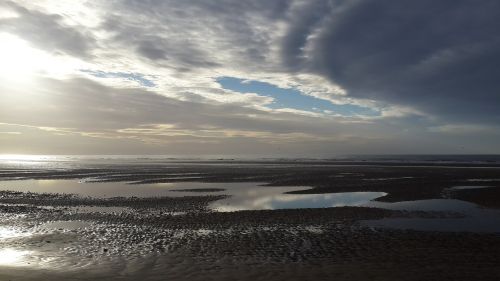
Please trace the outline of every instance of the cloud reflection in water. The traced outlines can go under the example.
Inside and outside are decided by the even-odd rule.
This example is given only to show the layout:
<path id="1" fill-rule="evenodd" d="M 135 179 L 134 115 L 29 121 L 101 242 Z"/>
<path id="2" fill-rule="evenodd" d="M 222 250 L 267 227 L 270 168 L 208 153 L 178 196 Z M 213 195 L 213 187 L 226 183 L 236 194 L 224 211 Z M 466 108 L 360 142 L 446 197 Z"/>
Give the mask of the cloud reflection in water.
<path id="1" fill-rule="evenodd" d="M 214 202 L 211 206 L 212 209 L 222 212 L 238 211 L 243 210 L 262 210 L 285 209 L 316 208 L 322 208 L 346 206 L 359 206 L 365 204 L 371 200 L 386 195 L 386 193 L 380 192 L 351 192 L 323 194 L 284 194 L 272 188 L 268 188 L 261 187 L 262 192 L 257 192 L 242 194 L 233 194 L 232 197 Z"/>

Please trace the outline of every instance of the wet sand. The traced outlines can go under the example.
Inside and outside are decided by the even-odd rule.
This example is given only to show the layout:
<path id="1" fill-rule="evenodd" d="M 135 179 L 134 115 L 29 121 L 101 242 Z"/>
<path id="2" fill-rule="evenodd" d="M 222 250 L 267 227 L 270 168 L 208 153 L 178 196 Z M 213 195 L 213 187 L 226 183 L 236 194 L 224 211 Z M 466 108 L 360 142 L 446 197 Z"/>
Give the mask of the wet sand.
<path id="1" fill-rule="evenodd" d="M 212 203 L 225 197 L 220 195 L 177 197 L 155 197 L 151 198 L 121 197 L 100 198 L 58 194 L 42 194 L 0 191 L 0 248 L 19 260 L 12 264 L 0 262 L 0 280 L 274 280 L 500 280 L 500 233 L 434 232 L 365 227 L 359 221 L 386 218 L 458 218 L 462 214 L 453 212 L 407 211 L 360 207 L 337 207 L 333 208 L 214 212 L 207 207 Z M 388 195 L 375 200 L 390 202 L 454 197 L 492 207 L 498 206 L 477 199 L 468 189 L 446 194 L 446 188 L 463 185 L 484 185 L 484 182 L 471 183 L 470 179 L 500 179 L 500 168 L 429 167 L 309 165 L 290 163 L 264 167 L 260 165 L 179 165 L 136 167 L 103 167 L 84 169 L 52 170 L 29 169 L 1 170 L 0 179 L 64 179 L 132 182 L 136 183 L 192 181 L 192 179 L 181 179 L 179 174 L 195 174 L 201 177 L 200 181 L 215 182 L 266 182 L 271 186 L 309 186 L 313 188 L 293 192 L 310 194 L 319 193 L 363 191 L 384 192 Z M 498 182 L 488 182 L 494 191 Z M 472 193 L 486 191 L 476 188 Z M 78 211 L 78 207 L 90 209 Z"/>

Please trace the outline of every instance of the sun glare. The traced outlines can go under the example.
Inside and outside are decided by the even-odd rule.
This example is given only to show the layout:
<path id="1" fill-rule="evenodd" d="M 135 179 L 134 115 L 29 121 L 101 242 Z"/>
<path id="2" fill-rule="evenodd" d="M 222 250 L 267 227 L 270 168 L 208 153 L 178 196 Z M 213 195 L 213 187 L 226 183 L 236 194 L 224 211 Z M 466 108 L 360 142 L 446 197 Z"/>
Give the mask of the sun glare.
<path id="1" fill-rule="evenodd" d="M 26 258 L 32 253 L 29 251 L 16 250 L 14 249 L 8 248 L 6 249 L 1 249 L 0 252 L 0 265 L 9 266 L 16 266 L 25 265 L 25 262 Z"/>
<path id="2" fill-rule="evenodd" d="M 75 68 L 75 62 L 71 59 L 54 56 L 46 52 L 34 48 L 27 42 L 16 36 L 6 33 L 0 33 L 0 77 L 8 78 L 14 80 L 25 80 L 37 74 L 52 74 L 50 75 L 64 74 L 69 72 Z"/>
<path id="3" fill-rule="evenodd" d="M 44 53 L 32 48 L 24 41 L 14 36 L 7 34 L 0 34 L 0 58 L 1 62 L 0 67 L 0 75 L 9 77 L 29 75 L 39 70 L 39 68 L 45 63 Z"/>
<path id="4" fill-rule="evenodd" d="M 15 228 L 7 227 L 0 227 L 0 241 L 4 239 L 6 239 L 22 237 L 30 236 L 32 234 L 30 233 L 25 231 L 21 231 Z"/>
<path id="5" fill-rule="evenodd" d="M 30 251 L 20 250 L 9 248 L 0 248 L 0 266 L 19 266 L 25 264 L 25 260 L 31 253 Z M 0 227 L 0 241 L 2 240 L 23 237 L 28 236 L 31 234 L 27 232 L 22 232 L 14 228 L 4 227 Z"/>
<path id="6" fill-rule="evenodd" d="M 34 155 L 14 154 L 0 154 L 0 160 L 11 160 L 30 161 L 34 161 L 41 160 L 47 158 L 48 158 L 48 156 L 42 155 Z"/>

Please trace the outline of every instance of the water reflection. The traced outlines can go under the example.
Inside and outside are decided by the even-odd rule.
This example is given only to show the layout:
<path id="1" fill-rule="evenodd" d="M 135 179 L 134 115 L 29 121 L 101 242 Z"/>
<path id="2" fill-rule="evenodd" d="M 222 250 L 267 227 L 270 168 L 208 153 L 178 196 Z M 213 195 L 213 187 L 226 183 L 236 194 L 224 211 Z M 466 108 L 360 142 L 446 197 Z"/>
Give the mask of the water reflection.
<path id="1" fill-rule="evenodd" d="M 31 254 L 33 252 L 29 251 L 22 250 L 18 250 L 11 248 L 6 248 L 4 249 L 0 249 L 0 265 L 7 266 L 20 266 L 27 265 L 27 259 Z"/>
<path id="2" fill-rule="evenodd" d="M 233 197 L 217 201 L 211 204 L 211 208 L 217 211 L 224 212 L 246 210 L 262 210 L 285 209 L 316 208 L 322 208 L 346 206 L 359 206 L 365 204 L 371 200 L 386 195 L 384 192 L 354 192 L 327 194 L 303 194 L 299 195 L 293 194 L 281 194 L 276 192 L 276 190 L 266 190 L 264 189 L 260 192 L 255 192 L 244 194 L 233 194 Z"/>
<path id="3" fill-rule="evenodd" d="M 0 266 L 17 266 L 28 265 L 27 260 L 32 252 L 30 251 L 20 250 L 8 247 L 5 247 L 5 242 L 13 241 L 23 237 L 29 236 L 31 233 L 24 231 L 24 232 L 14 227 L 2 226 L 0 229 Z"/>
<path id="4" fill-rule="evenodd" d="M 464 201 L 453 199 L 429 199 L 427 200 L 405 201 L 391 203 L 385 202 L 372 201 L 364 205 L 367 207 L 371 207 L 387 209 L 395 210 L 418 211 L 444 212 L 448 211 L 457 212 L 469 212 L 477 208 L 475 204 Z"/>
<path id="5" fill-rule="evenodd" d="M 399 229 L 407 229 L 423 231 L 455 232 L 485 232 L 496 233 L 500 232 L 500 219 L 496 213 L 496 215 L 490 214 L 486 214 L 477 218 L 476 216 L 463 218 L 388 218 L 377 220 L 372 220 L 362 221 L 361 224 L 366 226 Z"/>
<path id="6" fill-rule="evenodd" d="M 133 196 L 140 197 L 163 196 L 167 196 L 168 193 L 171 186 L 170 184 L 154 185 L 133 185 L 122 182 L 79 182 L 76 180 L 22 180 L 20 181 L 0 181 L 0 189 L 4 190 L 8 190 L 26 192 L 44 193 L 75 194 L 82 196 L 88 196 L 101 198 L 122 196 L 127 197 Z"/>
<path id="7" fill-rule="evenodd" d="M 0 226 L 0 241 L 3 240 L 12 238 L 16 238 L 25 237 L 30 235 L 32 234 L 26 231 L 22 231 L 16 228 L 10 227 L 6 227 L 2 226 L 1 228 Z"/>
<path id="8" fill-rule="evenodd" d="M 97 182 L 91 183 L 74 180 L 25 180 L 21 181 L 6 181 L 0 182 L 0 188 L 7 190 L 43 193 L 68 193 L 102 198 L 122 196 L 127 197 L 133 196 L 140 197 L 165 196 L 173 197 L 219 195 L 229 195 L 230 197 L 217 201 L 210 205 L 211 209 L 222 212 L 246 210 L 290 209 L 303 208 L 320 208 L 344 206 L 357 206 L 365 204 L 371 200 L 387 194 L 382 192 L 353 192 L 322 194 L 285 194 L 289 192 L 310 189 L 310 187 L 300 186 L 264 186 L 260 183 L 250 182 L 226 183 L 182 182 L 170 183 L 144 184 L 128 184 L 124 182 Z M 124 211 L 120 209 L 115 211 Z"/>
<path id="9" fill-rule="evenodd" d="M 486 186 L 482 185 L 484 186 L 455 186 L 447 189 L 450 190 L 459 190 L 476 189 L 481 189 L 494 187 L 496 186 Z"/>
<path id="10" fill-rule="evenodd" d="M 0 228 L 0 239 L 11 238 L 16 236 L 16 231 L 12 229 L 1 227 Z"/>
<path id="11" fill-rule="evenodd" d="M 472 203 L 454 199 L 432 199 L 428 200 L 422 200 L 398 202 L 394 203 L 376 202 L 370 202 L 364 206 L 374 207 L 397 210 L 420 211 L 457 212 L 464 214 L 463 218 L 388 218 L 376 220 L 371 220 L 361 221 L 362 225 L 373 227 L 391 228 L 398 229 L 407 229 L 425 231 L 458 232 L 491 232 L 496 233 L 500 232 L 500 210 L 495 210 L 482 208 Z"/>

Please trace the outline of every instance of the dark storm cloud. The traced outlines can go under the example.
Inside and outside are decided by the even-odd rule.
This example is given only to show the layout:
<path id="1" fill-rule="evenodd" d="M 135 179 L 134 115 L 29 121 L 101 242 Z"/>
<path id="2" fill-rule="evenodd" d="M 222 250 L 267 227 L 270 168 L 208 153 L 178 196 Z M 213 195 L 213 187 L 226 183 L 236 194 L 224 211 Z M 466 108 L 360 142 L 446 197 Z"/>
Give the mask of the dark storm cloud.
<path id="1" fill-rule="evenodd" d="M 303 67 L 303 55 L 304 57 L 303 49 L 307 43 L 308 37 L 330 11 L 329 2 L 327 1 L 310 1 L 296 7 L 290 11 L 288 18 L 290 22 L 286 35 L 283 40 L 282 49 L 285 65 L 293 70 L 297 70 Z"/>
<path id="2" fill-rule="evenodd" d="M 474 122 L 500 122 L 500 91 L 500 34 L 498 30 L 500 23 L 500 1 L 477 1 L 463 0 L 437 1 L 363 0 L 365 1 L 334 2 L 329 12 L 307 9 L 295 15 L 299 18 L 291 22 L 290 32 L 284 40 L 282 48 L 286 64 L 297 65 L 297 57 L 308 57 L 301 63 L 308 65 L 306 69 L 322 73 L 346 89 L 353 98 L 366 98 L 389 103 L 410 106 L 446 120 Z M 321 26 L 314 30 L 310 27 L 321 22 Z M 316 14 L 322 18 L 312 20 Z M 309 41 L 302 40 L 312 35 Z M 320 5 L 318 9 L 325 9 Z"/>
<path id="3" fill-rule="evenodd" d="M 13 2 L 8 1 L 0 4 L 0 7 L 10 9 L 16 13 L 18 17 L 6 18 L 0 19 L 0 31 L 6 31 L 17 35 L 28 40 L 33 44 L 40 48 L 52 53 L 62 53 L 78 57 L 88 58 L 92 49 L 96 43 L 95 39 L 88 34 L 74 27 L 64 24 L 62 16 L 55 14 L 48 14 L 38 11 L 25 8 Z"/>

